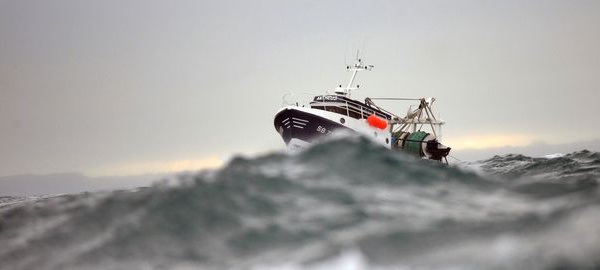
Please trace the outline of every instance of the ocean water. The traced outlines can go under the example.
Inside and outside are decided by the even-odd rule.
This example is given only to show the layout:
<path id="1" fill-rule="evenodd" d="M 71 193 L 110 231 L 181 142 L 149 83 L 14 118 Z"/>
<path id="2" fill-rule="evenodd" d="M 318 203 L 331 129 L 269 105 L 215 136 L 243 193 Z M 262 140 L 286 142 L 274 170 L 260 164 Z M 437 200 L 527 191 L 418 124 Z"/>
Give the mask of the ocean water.
<path id="1" fill-rule="evenodd" d="M 447 166 L 383 149 L 361 138 L 342 138 L 324 142 L 297 154 L 274 153 L 255 158 L 237 157 L 222 169 L 178 176 L 178 180 L 133 190 L 34 197 L 0 197 L 0 269 L 600 269 L 600 153 L 586 151 L 536 158 L 519 155 L 496 156 L 480 162 Z"/>

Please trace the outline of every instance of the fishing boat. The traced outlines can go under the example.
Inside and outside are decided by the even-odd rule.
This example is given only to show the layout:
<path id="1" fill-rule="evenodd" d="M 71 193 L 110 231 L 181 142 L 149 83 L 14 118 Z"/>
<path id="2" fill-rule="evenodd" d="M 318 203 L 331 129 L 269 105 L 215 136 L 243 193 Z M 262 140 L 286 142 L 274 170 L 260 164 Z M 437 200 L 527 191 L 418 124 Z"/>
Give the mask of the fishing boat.
<path id="1" fill-rule="evenodd" d="M 357 59 L 355 64 L 346 67 L 352 74 L 346 87 L 338 86 L 332 94 L 315 95 L 308 103 L 288 102 L 276 114 L 274 120 L 275 129 L 281 136 L 287 147 L 293 150 L 305 148 L 317 139 L 339 132 L 355 132 L 363 135 L 391 150 L 404 151 L 422 158 L 440 161 L 445 160 L 451 149 L 441 143 L 441 130 L 445 122 L 436 118 L 432 109 L 435 98 L 365 98 L 364 102 L 351 98 L 351 91 L 359 89 L 360 85 L 353 85 L 359 71 L 370 71 L 375 66 L 363 64 L 361 59 Z M 417 103 L 410 106 L 406 114 L 402 117 L 387 110 L 376 104 L 373 100 L 386 100 L 410 102 Z"/>

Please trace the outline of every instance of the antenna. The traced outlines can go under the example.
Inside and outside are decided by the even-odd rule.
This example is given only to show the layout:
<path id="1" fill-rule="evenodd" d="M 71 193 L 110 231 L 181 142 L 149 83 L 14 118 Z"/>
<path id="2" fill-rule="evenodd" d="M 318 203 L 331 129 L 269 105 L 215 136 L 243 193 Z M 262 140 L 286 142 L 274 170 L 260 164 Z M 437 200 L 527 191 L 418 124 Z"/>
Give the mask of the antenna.
<path id="1" fill-rule="evenodd" d="M 366 47 L 367 38 L 365 35 L 363 38 L 362 47 L 361 52 L 362 50 L 362 56 L 360 57 L 364 58 L 365 57 Z"/>

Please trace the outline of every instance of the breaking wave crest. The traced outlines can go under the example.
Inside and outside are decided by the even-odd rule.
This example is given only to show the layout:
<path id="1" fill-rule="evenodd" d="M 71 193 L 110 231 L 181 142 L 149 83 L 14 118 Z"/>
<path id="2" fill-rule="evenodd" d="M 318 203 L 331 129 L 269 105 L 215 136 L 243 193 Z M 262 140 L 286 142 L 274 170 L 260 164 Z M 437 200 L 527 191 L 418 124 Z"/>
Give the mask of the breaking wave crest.
<path id="1" fill-rule="evenodd" d="M 497 156 L 478 164 L 486 173 L 482 174 L 413 157 L 383 149 L 361 138 L 341 138 L 320 143 L 298 154 L 274 153 L 255 158 L 236 157 L 220 170 L 181 175 L 177 185 L 160 183 L 151 187 L 128 191 L 77 194 L 28 199 L 4 198 L 0 207 L 0 261 L 5 269 L 189 269 L 448 269 L 560 269 L 564 268 L 593 269 L 600 267 L 600 231 L 596 228 L 600 220 L 600 201 L 598 185 L 600 169 L 600 153 L 582 151 L 555 158 L 533 158 L 520 155 Z"/>

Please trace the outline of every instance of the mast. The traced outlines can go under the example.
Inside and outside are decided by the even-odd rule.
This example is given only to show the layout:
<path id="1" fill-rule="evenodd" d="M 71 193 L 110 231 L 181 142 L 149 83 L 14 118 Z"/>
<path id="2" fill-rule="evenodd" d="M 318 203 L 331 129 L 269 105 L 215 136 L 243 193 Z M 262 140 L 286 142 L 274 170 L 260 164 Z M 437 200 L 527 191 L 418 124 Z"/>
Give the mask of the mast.
<path id="1" fill-rule="evenodd" d="M 363 65 L 362 60 L 357 56 L 356 63 L 352 66 L 346 66 L 347 70 L 353 71 L 350 79 L 346 87 L 342 87 L 342 85 L 339 85 L 335 92 L 337 94 L 345 96 L 349 98 L 351 94 L 351 90 L 355 90 L 359 89 L 359 85 L 353 86 L 354 81 L 359 70 L 360 71 L 367 70 L 369 71 L 375 66 L 371 65 Z"/>

